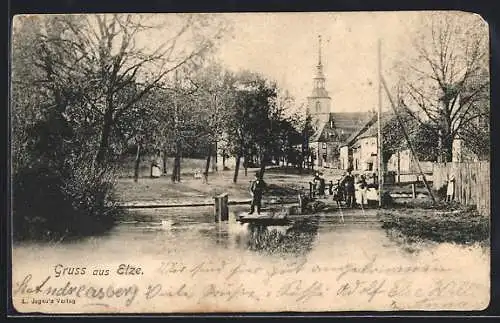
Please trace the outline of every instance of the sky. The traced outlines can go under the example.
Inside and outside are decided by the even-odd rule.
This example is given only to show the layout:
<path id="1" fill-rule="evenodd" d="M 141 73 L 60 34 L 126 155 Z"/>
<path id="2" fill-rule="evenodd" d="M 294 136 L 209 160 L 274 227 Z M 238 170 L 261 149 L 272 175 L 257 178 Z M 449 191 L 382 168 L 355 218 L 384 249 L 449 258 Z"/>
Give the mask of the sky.
<path id="1" fill-rule="evenodd" d="M 322 37 L 322 61 L 326 78 L 326 88 L 332 99 L 332 112 L 365 111 L 378 109 L 378 41 L 381 41 L 381 71 L 389 86 L 394 85 L 397 78 L 393 66 L 396 61 L 413 55 L 411 41 L 424 28 L 422 17 L 434 12 L 415 11 L 411 12 L 395 11 L 393 12 L 328 12 L 270 13 L 234 13 L 214 14 L 224 16 L 232 26 L 232 32 L 222 39 L 215 54 L 218 60 L 225 66 L 234 71 L 243 69 L 261 73 L 266 77 L 277 82 L 280 88 L 288 90 L 295 99 L 296 106 L 305 105 L 313 87 L 313 79 L 318 61 L 318 36 Z M 146 15 L 147 21 L 152 24 L 165 24 L 164 28 L 148 30 L 146 34 L 136 40 L 139 47 L 156 48 L 176 34 L 181 25 L 183 15 L 175 14 Z M 209 35 L 212 29 L 204 27 L 201 19 L 197 31 Z M 388 109 L 389 103 L 386 96 L 382 95 L 382 106 Z M 192 44 L 189 40 L 182 45 L 177 46 L 178 50 L 186 50 L 186 44 Z M 447 11 L 439 14 L 456 14 L 459 12 Z"/>
<path id="2" fill-rule="evenodd" d="M 247 69 L 259 72 L 268 77 L 277 81 L 280 87 L 287 89 L 299 105 L 305 102 L 313 87 L 312 80 L 318 60 L 318 35 L 322 36 L 322 61 L 326 78 L 326 87 L 332 99 L 332 112 L 369 111 L 378 107 L 378 40 L 381 40 L 381 60 L 382 72 L 388 83 L 395 82 L 391 67 L 395 60 L 406 55 L 411 48 L 411 41 L 418 29 L 422 27 L 420 17 L 424 12 L 324 12 L 322 13 L 248 13 L 228 14 L 228 18 L 234 24 L 233 37 L 224 41 L 218 52 L 219 59 L 232 70 Z M 383 104 L 389 104 L 387 98 L 382 97 Z"/>

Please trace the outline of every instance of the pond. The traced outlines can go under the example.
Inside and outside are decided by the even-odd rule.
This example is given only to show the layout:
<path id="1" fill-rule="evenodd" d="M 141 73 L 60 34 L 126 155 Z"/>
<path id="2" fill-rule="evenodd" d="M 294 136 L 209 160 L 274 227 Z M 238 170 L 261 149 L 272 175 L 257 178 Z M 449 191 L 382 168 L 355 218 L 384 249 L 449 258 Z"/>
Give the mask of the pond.
<path id="1" fill-rule="evenodd" d="M 490 278 L 489 250 L 479 246 L 462 246 L 447 244 L 403 245 L 383 230 L 374 213 L 361 214 L 358 210 L 344 213 L 345 223 L 341 223 L 337 214 L 323 214 L 292 225 L 279 227 L 256 227 L 240 224 L 234 220 L 234 213 L 242 211 L 241 207 L 232 206 L 230 221 L 223 223 L 215 223 L 211 208 L 156 209 L 138 211 L 140 221 L 121 223 L 106 235 L 69 243 L 50 244 L 19 244 L 13 247 L 13 285 L 16 308 L 26 311 L 69 312 L 116 312 L 287 311 L 384 310 L 415 309 L 481 309 L 488 305 Z M 135 292 L 124 298 L 87 293 L 83 295 L 67 294 L 67 298 L 81 305 L 69 304 L 47 305 L 42 309 L 36 300 L 68 285 L 102 288 L 132 284 Z M 49 280 L 39 293 L 29 293 L 26 286 L 40 284 L 49 276 Z M 127 265 L 130 270 L 130 275 L 123 271 Z"/>

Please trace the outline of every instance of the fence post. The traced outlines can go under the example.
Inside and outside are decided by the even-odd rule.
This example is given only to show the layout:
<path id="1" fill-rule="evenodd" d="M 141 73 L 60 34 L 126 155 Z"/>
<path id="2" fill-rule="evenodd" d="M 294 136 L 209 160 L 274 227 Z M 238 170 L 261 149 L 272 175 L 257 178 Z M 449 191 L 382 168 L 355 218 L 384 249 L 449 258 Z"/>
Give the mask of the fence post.
<path id="1" fill-rule="evenodd" d="M 229 216 L 228 207 L 228 193 L 224 193 L 214 197 L 214 212 L 215 222 L 228 221 L 228 214 Z"/>
<path id="2" fill-rule="evenodd" d="M 416 184 L 414 183 L 411 184 L 412 192 L 412 198 L 415 199 L 416 197 Z"/>

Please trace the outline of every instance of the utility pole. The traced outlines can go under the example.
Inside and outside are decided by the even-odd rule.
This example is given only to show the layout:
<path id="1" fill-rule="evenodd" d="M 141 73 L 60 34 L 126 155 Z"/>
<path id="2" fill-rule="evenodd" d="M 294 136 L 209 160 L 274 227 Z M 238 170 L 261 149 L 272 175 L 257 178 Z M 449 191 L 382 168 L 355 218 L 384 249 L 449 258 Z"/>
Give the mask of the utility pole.
<path id="1" fill-rule="evenodd" d="M 412 157 L 418 168 L 419 173 L 422 177 L 424 184 L 433 202 L 436 203 L 436 199 L 431 189 L 429 184 L 426 179 L 424 172 L 423 172 L 419 161 L 410 139 L 403 122 L 400 117 L 396 107 L 390 93 L 386 83 L 381 76 L 381 81 L 383 85 L 392 108 L 396 116 L 398 122 L 402 129 L 403 134 L 408 145 L 410 149 Z"/>
<path id="2" fill-rule="evenodd" d="M 214 162 L 212 166 L 213 171 L 217 172 L 218 170 L 218 146 L 219 126 L 219 118 L 218 111 L 217 94 L 215 93 L 213 94 L 214 104 L 214 112 L 215 118 L 214 116 L 215 126 L 214 147 Z"/>
<path id="3" fill-rule="evenodd" d="M 378 43 L 378 72 L 379 76 L 378 96 L 378 116 L 377 120 L 378 124 L 378 139 L 377 141 L 378 145 L 377 149 L 378 169 L 378 188 L 379 207 L 382 207 L 382 202 L 383 178 L 383 164 L 382 151 L 383 147 L 382 143 L 381 124 L 382 102 L 382 78 L 381 45 L 381 41 L 379 38 Z"/>

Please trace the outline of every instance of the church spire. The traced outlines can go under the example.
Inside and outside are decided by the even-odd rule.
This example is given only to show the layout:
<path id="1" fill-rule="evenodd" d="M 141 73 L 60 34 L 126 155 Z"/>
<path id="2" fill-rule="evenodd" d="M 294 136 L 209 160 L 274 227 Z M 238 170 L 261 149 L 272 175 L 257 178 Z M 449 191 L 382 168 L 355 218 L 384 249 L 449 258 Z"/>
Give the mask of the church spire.
<path id="1" fill-rule="evenodd" d="M 322 65 L 321 58 L 321 35 L 318 35 L 319 46 L 318 47 L 318 66 L 321 66 Z"/>
<path id="2" fill-rule="evenodd" d="M 324 58 L 322 56 L 322 39 L 321 35 L 318 35 L 317 62 L 316 68 L 316 72 L 313 78 L 313 87 L 311 95 L 308 98 L 308 110 L 315 124 L 318 126 L 322 123 L 329 121 L 330 117 L 331 99 L 325 87 L 325 76 L 323 72 L 323 62 Z"/>
<path id="3" fill-rule="evenodd" d="M 318 88 L 322 89 L 324 88 L 325 78 L 323 71 L 322 58 L 322 42 L 321 35 L 318 35 L 318 64 L 316 67 L 316 74 L 314 78 L 314 88 Z"/>

